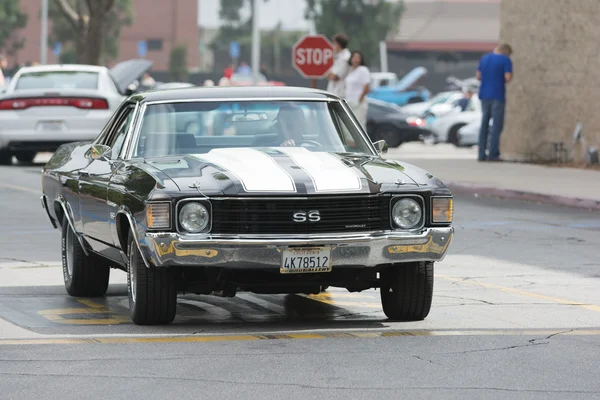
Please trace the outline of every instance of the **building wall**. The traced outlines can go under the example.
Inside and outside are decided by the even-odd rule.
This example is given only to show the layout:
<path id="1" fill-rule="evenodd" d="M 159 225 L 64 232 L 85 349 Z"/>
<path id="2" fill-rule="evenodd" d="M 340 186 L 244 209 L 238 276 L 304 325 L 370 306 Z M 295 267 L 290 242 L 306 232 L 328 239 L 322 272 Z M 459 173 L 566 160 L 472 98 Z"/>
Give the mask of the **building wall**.
<path id="1" fill-rule="evenodd" d="M 171 50 L 177 45 L 182 44 L 188 47 L 188 67 L 198 67 L 199 45 L 197 22 L 198 0 L 133 0 L 134 16 L 133 25 L 122 28 L 120 40 L 120 54 L 116 61 L 120 61 L 138 57 L 138 42 L 141 40 L 156 39 L 162 42 L 162 49 L 154 51 L 149 51 L 146 57 L 154 62 L 153 70 L 167 70 Z M 25 39 L 25 47 L 9 58 L 10 64 L 15 65 L 19 63 L 34 62 L 40 62 L 40 0 L 20 0 L 21 9 L 29 15 L 28 25 L 20 33 Z M 47 59 L 48 63 L 56 63 L 58 58 L 51 53 L 53 47 L 49 46 Z"/>
<path id="2" fill-rule="evenodd" d="M 600 7 L 597 0 L 503 0 L 501 6 L 501 39 L 511 44 L 513 48 L 514 80 L 508 86 L 505 126 L 501 142 L 503 157 L 510 159 L 538 160 L 553 158 L 553 142 L 564 142 L 570 154 L 576 123 L 581 120 L 586 144 L 600 146 L 600 83 L 598 41 L 600 34 Z M 576 160 L 581 161 L 582 157 L 581 146 L 577 145 L 574 152 Z"/>

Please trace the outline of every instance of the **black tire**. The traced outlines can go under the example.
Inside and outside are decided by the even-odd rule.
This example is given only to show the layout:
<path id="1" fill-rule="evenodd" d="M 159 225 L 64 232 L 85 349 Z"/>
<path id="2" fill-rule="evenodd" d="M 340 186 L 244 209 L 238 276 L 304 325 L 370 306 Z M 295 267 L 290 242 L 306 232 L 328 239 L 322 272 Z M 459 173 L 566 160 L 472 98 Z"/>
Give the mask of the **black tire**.
<path id="1" fill-rule="evenodd" d="M 6 149 L 0 149 L 0 165 L 12 165 L 12 153 Z"/>
<path id="2" fill-rule="evenodd" d="M 402 143 L 401 132 L 396 128 L 390 125 L 384 125 L 377 130 L 375 134 L 376 140 L 385 140 L 390 148 L 394 148 L 399 147 Z"/>
<path id="3" fill-rule="evenodd" d="M 425 319 L 430 311 L 433 297 L 434 275 L 434 262 L 417 262 L 404 265 L 397 265 L 386 269 L 381 273 L 383 282 L 381 290 L 381 300 L 384 313 L 390 320 L 409 321 L 416 321 Z"/>
<path id="4" fill-rule="evenodd" d="M 63 218 L 62 225 L 62 258 L 63 276 L 65 288 L 69 295 L 76 297 L 99 297 L 104 295 L 108 288 L 110 273 L 110 266 L 98 256 L 93 254 L 86 256 L 77 237 L 65 217 Z"/>
<path id="5" fill-rule="evenodd" d="M 27 163 L 32 163 L 37 153 L 35 152 L 17 152 L 19 153 L 15 153 L 15 155 L 16 159 L 20 162 Z"/>
<path id="6" fill-rule="evenodd" d="M 329 287 L 329 285 L 325 286 L 322 286 L 321 288 L 321 292 L 325 292 Z"/>
<path id="7" fill-rule="evenodd" d="M 451 128 L 449 132 L 447 141 L 452 144 L 458 147 L 459 147 L 459 143 L 458 132 L 460 128 L 461 128 L 466 125 L 464 124 L 457 124 Z"/>
<path id="8" fill-rule="evenodd" d="M 159 325 L 172 323 L 176 315 L 177 294 L 173 270 L 166 268 L 146 267 L 133 237 L 130 232 L 128 243 L 128 252 L 129 262 L 127 279 L 130 314 L 134 323 L 140 325 Z"/>

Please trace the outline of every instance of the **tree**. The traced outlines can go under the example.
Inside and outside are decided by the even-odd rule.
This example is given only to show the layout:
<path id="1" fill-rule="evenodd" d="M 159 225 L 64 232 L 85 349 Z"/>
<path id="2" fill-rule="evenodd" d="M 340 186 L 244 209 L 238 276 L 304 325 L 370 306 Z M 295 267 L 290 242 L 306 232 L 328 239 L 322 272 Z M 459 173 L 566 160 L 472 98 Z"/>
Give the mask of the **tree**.
<path id="1" fill-rule="evenodd" d="M 404 10 L 404 1 L 366 0 L 307 0 L 307 6 L 305 14 L 306 18 L 314 22 L 317 32 L 330 38 L 337 33 L 343 32 L 349 36 L 349 48 L 361 51 L 364 55 L 367 63 L 373 64 L 377 57 L 378 51 L 378 43 L 384 40 L 399 27 L 400 18 Z"/>
<path id="2" fill-rule="evenodd" d="M 52 31 L 50 37 L 51 42 L 59 42 L 72 45 L 75 57 L 75 62 L 79 63 L 97 65 L 102 64 L 117 57 L 120 32 L 122 26 L 131 24 L 133 19 L 132 0 L 53 0 L 50 4 L 49 15 L 52 20 Z"/>
<path id="3" fill-rule="evenodd" d="M 24 43 L 24 40 L 16 35 L 17 30 L 25 27 L 28 19 L 26 14 L 20 12 L 19 4 L 19 0 L 0 0 L 0 50 L 7 49 L 7 53 L 12 53 L 22 47 Z"/>
<path id="4" fill-rule="evenodd" d="M 187 81 L 188 76 L 187 65 L 187 48 L 182 45 L 178 45 L 172 49 L 170 56 L 169 67 L 169 71 L 172 78 L 177 81 Z"/>

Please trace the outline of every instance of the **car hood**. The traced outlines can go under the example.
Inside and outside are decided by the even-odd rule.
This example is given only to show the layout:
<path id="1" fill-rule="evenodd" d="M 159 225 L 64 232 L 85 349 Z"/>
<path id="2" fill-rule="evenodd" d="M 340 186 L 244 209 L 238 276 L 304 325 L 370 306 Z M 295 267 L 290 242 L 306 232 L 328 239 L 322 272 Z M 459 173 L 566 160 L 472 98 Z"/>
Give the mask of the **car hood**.
<path id="1" fill-rule="evenodd" d="M 124 94 L 129 85 L 148 71 L 149 71 L 153 64 L 153 62 L 145 59 L 134 59 L 122 62 L 121 62 L 112 67 L 110 71 L 120 92 Z"/>
<path id="2" fill-rule="evenodd" d="M 366 155 L 313 152 L 301 147 L 289 148 L 254 148 L 216 149 L 204 154 L 171 157 L 149 158 L 142 165 L 148 172 L 157 176 L 163 174 L 174 182 L 182 192 L 198 193 L 209 196 L 220 195 L 316 195 L 347 194 L 373 194 L 391 191 L 411 191 L 429 188 L 437 188 L 446 189 L 444 185 L 432 175 L 421 169 L 406 163 Z"/>

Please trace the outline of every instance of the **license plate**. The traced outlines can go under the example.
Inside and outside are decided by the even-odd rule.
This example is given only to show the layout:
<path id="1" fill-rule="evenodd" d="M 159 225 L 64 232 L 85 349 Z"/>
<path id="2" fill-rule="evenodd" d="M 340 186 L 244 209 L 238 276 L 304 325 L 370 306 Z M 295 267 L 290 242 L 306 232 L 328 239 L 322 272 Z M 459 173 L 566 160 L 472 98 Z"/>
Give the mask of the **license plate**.
<path id="1" fill-rule="evenodd" d="M 284 274 L 305 273 L 318 273 L 329 272 L 332 270 L 331 259 L 331 247 L 311 247 L 309 248 L 286 248 L 282 250 L 282 258 L 280 270 L 280 273 Z"/>
<path id="2" fill-rule="evenodd" d="M 58 131 L 62 130 L 63 126 L 63 122 L 61 121 L 44 121 L 46 122 L 41 122 L 40 125 L 41 130 L 50 131 Z"/>

